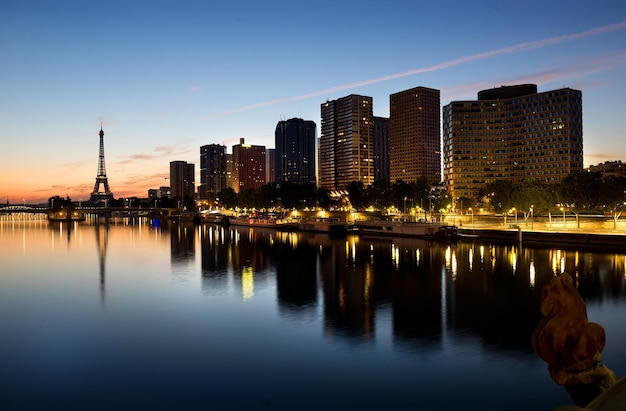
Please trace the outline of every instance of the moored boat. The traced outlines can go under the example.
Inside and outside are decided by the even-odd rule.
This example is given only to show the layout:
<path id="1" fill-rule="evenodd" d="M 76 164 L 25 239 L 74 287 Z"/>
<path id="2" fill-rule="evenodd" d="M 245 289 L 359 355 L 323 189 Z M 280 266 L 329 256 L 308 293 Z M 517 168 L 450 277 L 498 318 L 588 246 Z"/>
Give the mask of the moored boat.
<path id="1" fill-rule="evenodd" d="M 86 217 L 85 217 L 84 213 L 80 213 L 75 211 L 57 210 L 59 211 L 51 211 L 47 213 L 48 220 L 52 222 L 77 221 L 85 221 Z"/>
<path id="2" fill-rule="evenodd" d="M 264 217 L 250 216 L 240 216 L 238 217 L 229 218 L 230 225 L 236 226 L 259 227 L 271 228 L 288 231 L 299 230 L 301 225 L 299 221 L 287 218 Z"/>
<path id="3" fill-rule="evenodd" d="M 428 238 L 450 238 L 451 234 L 456 233 L 456 228 L 452 229 L 448 227 L 455 227 L 446 223 L 436 222 L 408 222 L 398 221 L 376 220 L 369 220 L 355 222 L 355 227 L 360 234 L 368 235 L 403 236 L 411 237 Z"/>
<path id="4" fill-rule="evenodd" d="M 310 218 L 302 220 L 300 227 L 300 231 L 323 232 L 333 234 L 345 233 L 347 230 L 347 226 L 346 222 L 341 220 L 337 218 L 326 218 L 319 217 L 315 218 Z"/>

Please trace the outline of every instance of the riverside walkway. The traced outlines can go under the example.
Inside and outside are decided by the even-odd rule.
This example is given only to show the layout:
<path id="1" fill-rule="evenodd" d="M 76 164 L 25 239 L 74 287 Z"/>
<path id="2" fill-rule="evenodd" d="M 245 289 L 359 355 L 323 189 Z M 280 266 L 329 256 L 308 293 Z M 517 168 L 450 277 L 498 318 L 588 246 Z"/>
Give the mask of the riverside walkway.
<path id="1" fill-rule="evenodd" d="M 491 217 L 482 219 L 476 218 L 469 220 L 465 218 L 457 223 L 460 236 L 467 238 L 475 238 L 512 243 L 519 243 L 529 245 L 562 245 L 579 246 L 598 249 L 617 248 L 626 248 L 626 220 L 620 220 L 616 222 L 611 218 L 595 218 L 591 219 L 583 218 L 578 222 L 573 219 L 567 220 L 554 219 L 550 221 L 543 220 L 511 222 L 510 217 L 506 223 L 501 219 Z"/>

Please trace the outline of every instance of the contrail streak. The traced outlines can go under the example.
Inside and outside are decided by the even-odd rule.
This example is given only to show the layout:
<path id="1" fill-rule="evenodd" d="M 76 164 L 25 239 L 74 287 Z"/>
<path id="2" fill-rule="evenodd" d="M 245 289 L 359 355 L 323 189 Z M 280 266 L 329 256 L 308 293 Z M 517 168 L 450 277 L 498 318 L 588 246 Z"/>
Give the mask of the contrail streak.
<path id="1" fill-rule="evenodd" d="M 624 29 L 626 26 L 626 20 L 622 22 L 594 28 L 583 32 L 554 37 L 522 43 L 494 50 L 462 57 L 427 67 L 420 68 L 376 78 L 337 86 L 327 89 L 298 96 L 288 97 L 259 103 L 228 110 L 203 117 L 202 120 L 206 120 L 231 114 L 287 102 L 297 101 L 329 94 L 337 92 L 387 81 L 404 77 L 441 70 L 474 61 L 501 55 L 513 53 L 528 50 L 541 48 L 587 38 Z"/>

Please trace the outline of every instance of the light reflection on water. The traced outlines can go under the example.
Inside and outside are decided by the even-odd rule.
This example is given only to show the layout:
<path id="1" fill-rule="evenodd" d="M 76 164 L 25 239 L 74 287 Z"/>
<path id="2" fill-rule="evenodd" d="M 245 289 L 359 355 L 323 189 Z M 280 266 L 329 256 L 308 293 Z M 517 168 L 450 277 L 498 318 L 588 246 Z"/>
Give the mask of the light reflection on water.
<path id="1" fill-rule="evenodd" d="M 0 224 L 0 325 L 4 335 L 0 361 L 0 382 L 10 394 L 5 401 L 32 409 L 61 405 L 66 409 L 185 408 L 282 409 L 394 408 L 442 409 L 463 407 L 548 410 L 571 402 L 565 391 L 551 382 L 545 364 L 533 353 L 529 338 L 541 316 L 539 310 L 540 289 L 561 271 L 572 273 L 589 310 L 589 319 L 606 327 L 605 362 L 620 376 L 626 374 L 626 362 L 621 350 L 626 340 L 623 326 L 626 309 L 626 255 L 617 253 L 595 253 L 565 249 L 533 249 L 476 242 L 439 245 L 420 240 L 358 237 L 332 238 L 319 234 L 275 232 L 271 230 L 140 223 L 122 219 L 106 226 L 82 224 L 48 226 L 48 222 Z"/>

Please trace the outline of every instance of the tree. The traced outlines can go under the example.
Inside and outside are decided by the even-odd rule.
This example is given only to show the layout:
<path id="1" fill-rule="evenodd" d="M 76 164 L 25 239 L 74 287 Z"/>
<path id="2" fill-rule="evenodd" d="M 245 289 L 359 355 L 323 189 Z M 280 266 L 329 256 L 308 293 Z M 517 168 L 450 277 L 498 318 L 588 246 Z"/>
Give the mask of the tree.
<path id="1" fill-rule="evenodd" d="M 322 187 L 318 189 L 316 195 L 317 201 L 317 205 L 322 208 L 328 210 L 333 205 L 333 201 L 330 195 L 330 190 L 327 189 Z"/>
<path id="2" fill-rule="evenodd" d="M 580 228 L 580 221 L 579 217 L 580 213 L 592 211 L 598 204 L 599 196 L 602 184 L 602 174 L 598 172 L 579 171 L 570 174 L 562 179 L 558 192 L 558 197 L 563 208 L 567 207 L 575 214 L 578 228 Z"/>
<path id="3" fill-rule="evenodd" d="M 528 219 L 535 211 L 540 212 L 549 211 L 555 204 L 554 194 L 550 186 L 536 182 L 530 182 L 519 185 L 512 194 L 512 199 L 513 205 L 516 209 L 523 213 L 525 223 L 528 224 Z"/>
<path id="4" fill-rule="evenodd" d="M 361 181 L 352 181 L 347 188 L 349 198 L 353 208 L 359 210 L 363 209 L 367 207 L 367 200 L 366 191 L 364 185 Z"/>
<path id="5" fill-rule="evenodd" d="M 221 190 L 218 195 L 218 198 L 222 206 L 226 208 L 234 208 L 239 205 L 238 200 L 237 193 L 235 193 L 234 188 L 228 187 Z"/>
<path id="6" fill-rule="evenodd" d="M 599 199 L 599 203 L 605 211 L 611 213 L 614 221 L 614 229 L 617 229 L 617 222 L 623 211 L 626 191 L 626 178 L 611 175 L 603 176 Z"/>
<path id="7" fill-rule="evenodd" d="M 497 180 L 497 181 L 490 183 L 486 186 L 487 197 L 490 208 L 497 213 L 503 213 L 514 207 L 513 194 L 516 188 L 515 184 L 509 180 Z"/>
<path id="8" fill-rule="evenodd" d="M 375 208 L 380 210 L 381 209 L 387 208 L 393 205 L 393 192 L 389 183 L 388 179 L 379 179 L 371 185 L 367 187 L 367 196 L 371 205 Z"/>
<path id="9" fill-rule="evenodd" d="M 65 199 L 57 195 L 57 196 L 50 197 L 48 200 L 48 205 L 49 209 L 56 210 L 63 208 L 65 204 Z"/>

